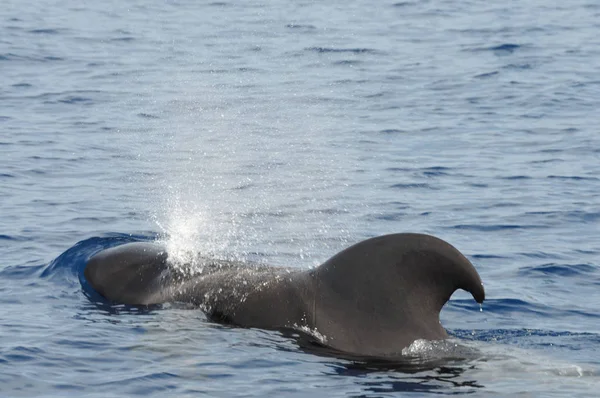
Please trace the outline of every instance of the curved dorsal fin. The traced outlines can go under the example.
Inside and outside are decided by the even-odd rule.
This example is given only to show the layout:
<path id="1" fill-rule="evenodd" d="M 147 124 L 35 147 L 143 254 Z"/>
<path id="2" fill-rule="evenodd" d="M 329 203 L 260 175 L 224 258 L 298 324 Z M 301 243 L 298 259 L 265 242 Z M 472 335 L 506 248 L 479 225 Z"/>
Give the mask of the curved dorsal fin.
<path id="1" fill-rule="evenodd" d="M 350 345 L 355 352 L 378 355 L 382 352 L 390 352 L 391 344 L 397 345 L 398 350 L 421 338 L 432 340 L 446 338 L 446 332 L 439 324 L 439 312 L 455 290 L 462 289 L 471 293 L 476 301 L 481 303 L 485 297 L 480 277 L 471 263 L 456 249 L 445 241 L 429 235 L 405 233 L 381 236 L 360 242 L 337 254 L 313 271 L 313 276 L 318 284 L 315 297 L 316 323 L 321 333 L 334 333 L 339 335 L 331 341 L 347 350 Z M 363 352 L 363 347 L 368 347 L 373 352 Z M 382 343 L 373 345 L 378 339 Z"/>

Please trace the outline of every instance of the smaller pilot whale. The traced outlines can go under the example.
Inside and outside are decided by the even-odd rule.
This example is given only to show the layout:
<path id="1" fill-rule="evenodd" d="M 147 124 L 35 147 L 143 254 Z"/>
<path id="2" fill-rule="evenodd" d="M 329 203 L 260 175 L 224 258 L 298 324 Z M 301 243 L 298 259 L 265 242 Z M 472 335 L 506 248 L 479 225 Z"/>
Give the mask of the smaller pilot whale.
<path id="1" fill-rule="evenodd" d="M 324 336 L 324 344 L 332 349 L 351 354 L 370 357 L 396 357 L 416 339 L 439 340 L 449 337 L 439 321 L 440 310 L 458 288 L 470 292 L 477 303 L 482 303 L 485 295 L 481 279 L 471 262 L 454 247 L 441 239 L 425 234 L 403 233 L 376 237 L 358 243 L 338 253 L 317 268 L 307 270 L 262 266 L 203 259 L 197 272 L 184 272 L 171 264 L 165 248 L 155 243 L 130 243 L 100 251 L 89 260 L 85 269 L 85 278 L 97 292 L 112 302 L 134 305 L 148 305 L 169 302 L 185 302 L 199 307 L 213 320 L 240 326 L 268 329 L 308 329 Z"/>

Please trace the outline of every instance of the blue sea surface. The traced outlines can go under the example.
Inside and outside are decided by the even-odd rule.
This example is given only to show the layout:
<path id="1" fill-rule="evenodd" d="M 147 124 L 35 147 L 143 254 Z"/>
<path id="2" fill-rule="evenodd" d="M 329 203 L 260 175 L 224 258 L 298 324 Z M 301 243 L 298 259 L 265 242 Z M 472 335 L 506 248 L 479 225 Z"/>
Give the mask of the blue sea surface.
<path id="1" fill-rule="evenodd" d="M 597 396 L 600 386 L 600 4 L 591 0 L 556 3 L 544 1 L 289 1 L 256 2 L 169 0 L 83 2 L 70 0 L 2 1 L 0 14 L 0 397 L 247 396 L 382 396 L 474 393 L 487 396 Z M 194 252 L 301 268 L 314 267 L 344 248 L 366 238 L 393 232 L 428 232 L 452 243 L 474 263 L 484 282 L 487 298 L 482 308 L 465 292 L 456 292 L 441 314 L 441 321 L 459 345 L 478 351 L 478 355 L 427 369 L 382 368 L 305 351 L 293 338 L 274 331 L 228 327 L 208 321 L 201 311 L 172 305 L 147 310 L 98 304 L 82 274 L 87 258 L 104 248 L 131 241 L 162 239 L 178 257 Z"/>

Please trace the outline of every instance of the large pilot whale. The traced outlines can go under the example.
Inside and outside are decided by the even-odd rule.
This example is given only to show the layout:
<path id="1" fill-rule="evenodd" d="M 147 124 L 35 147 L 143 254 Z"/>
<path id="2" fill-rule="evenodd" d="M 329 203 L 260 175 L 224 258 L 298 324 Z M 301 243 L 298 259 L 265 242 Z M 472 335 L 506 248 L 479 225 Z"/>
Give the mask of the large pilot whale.
<path id="1" fill-rule="evenodd" d="M 111 302 L 133 305 L 148 305 L 169 302 L 185 302 L 201 308 L 210 319 L 244 327 L 310 330 L 324 337 L 322 343 L 331 348 L 348 354 L 372 357 L 400 356 L 403 349 L 417 339 L 440 340 L 449 337 L 439 321 L 440 310 L 458 288 L 470 292 L 477 303 L 482 303 L 485 295 L 481 279 L 471 262 L 449 243 L 430 235 L 409 233 L 401 233 L 372 238 L 358 243 L 338 253 L 318 267 L 311 269 L 282 268 L 205 259 L 198 261 L 193 270 L 185 270 L 172 264 L 164 247 L 156 243 L 144 242 L 129 243 L 101 251 L 90 258 L 84 272 L 86 279 L 95 290 Z"/>

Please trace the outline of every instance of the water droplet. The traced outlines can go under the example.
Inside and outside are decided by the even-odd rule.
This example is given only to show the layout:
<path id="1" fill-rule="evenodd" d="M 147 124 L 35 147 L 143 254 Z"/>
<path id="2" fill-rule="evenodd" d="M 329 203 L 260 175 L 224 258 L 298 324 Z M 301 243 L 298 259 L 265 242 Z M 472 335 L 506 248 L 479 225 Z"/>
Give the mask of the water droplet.
<path id="1" fill-rule="evenodd" d="M 483 312 L 482 302 L 481 304 L 480 302 L 480 312 Z"/>

